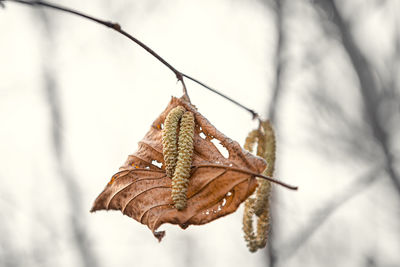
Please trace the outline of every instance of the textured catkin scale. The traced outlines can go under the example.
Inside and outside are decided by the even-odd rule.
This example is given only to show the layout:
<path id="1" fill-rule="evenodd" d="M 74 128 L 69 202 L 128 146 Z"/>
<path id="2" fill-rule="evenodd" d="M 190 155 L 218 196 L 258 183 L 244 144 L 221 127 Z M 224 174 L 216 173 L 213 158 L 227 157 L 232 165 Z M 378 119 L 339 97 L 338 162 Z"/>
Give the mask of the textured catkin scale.
<path id="1" fill-rule="evenodd" d="M 270 222 L 270 215 L 269 208 L 263 210 L 263 211 L 259 216 L 257 222 L 257 227 L 256 246 L 259 248 L 263 248 L 266 246 Z"/>
<path id="2" fill-rule="evenodd" d="M 253 220 L 254 210 L 253 208 L 255 199 L 250 197 L 245 201 L 245 205 L 243 219 L 243 225 L 242 229 L 244 233 L 244 238 L 251 253 L 257 251 L 257 244 L 256 237 L 254 233 L 253 224 Z M 251 131 L 248 135 L 245 140 L 244 149 L 248 150 L 249 152 L 253 152 L 254 144 L 258 141 L 258 137 L 259 133 L 257 129 Z"/>
<path id="3" fill-rule="evenodd" d="M 268 208 L 269 204 L 269 197 L 271 189 L 271 182 L 259 179 L 258 180 L 259 186 L 258 186 L 256 194 L 256 200 L 254 204 L 254 213 L 258 216 L 259 216 L 263 213 L 264 209 Z"/>
<path id="4" fill-rule="evenodd" d="M 265 158 L 268 164 L 265 174 L 265 175 L 270 176 L 272 176 L 274 171 L 275 164 L 276 148 L 276 141 L 274 131 L 269 121 L 266 121 L 263 126 L 265 134 L 266 140 L 266 145 L 265 143 L 266 151 Z"/>
<path id="5" fill-rule="evenodd" d="M 257 242 L 256 237 L 254 233 L 253 226 L 253 214 L 254 214 L 253 210 L 253 206 L 255 199 L 253 198 L 248 198 L 245 203 L 244 213 L 243 220 L 243 227 L 242 227 L 244 234 L 244 238 L 250 251 L 251 252 L 255 252 L 257 249 Z"/>
<path id="6" fill-rule="evenodd" d="M 244 149 L 248 150 L 249 152 L 253 152 L 253 147 L 256 142 L 257 142 L 258 138 L 258 130 L 256 129 L 250 132 L 246 138 L 244 146 Z"/>
<path id="7" fill-rule="evenodd" d="M 185 112 L 181 118 L 179 134 L 178 143 L 178 156 L 175 171 L 172 180 L 172 198 L 176 208 L 180 211 L 186 207 L 187 197 L 187 189 L 189 181 L 192 160 L 193 150 L 194 126 L 195 126 L 194 117 L 191 112 Z"/>
<path id="8" fill-rule="evenodd" d="M 177 133 L 179 122 L 182 116 L 186 110 L 181 106 L 177 106 L 170 111 L 165 120 L 164 124 L 164 128 L 162 132 L 163 151 L 166 173 L 168 177 L 172 178 L 174 173 L 177 160 L 178 156 L 177 141 Z"/>
<path id="9" fill-rule="evenodd" d="M 245 205 L 243 219 L 243 224 L 242 229 L 244 233 L 244 238 L 248 248 L 250 252 L 256 252 L 258 248 L 257 243 L 256 237 L 254 233 L 253 224 L 254 206 L 255 198 L 250 197 L 245 201 Z M 253 147 L 256 142 L 258 143 L 259 130 L 256 129 L 251 131 L 248 135 L 245 140 L 244 148 L 250 152 L 253 152 Z"/>

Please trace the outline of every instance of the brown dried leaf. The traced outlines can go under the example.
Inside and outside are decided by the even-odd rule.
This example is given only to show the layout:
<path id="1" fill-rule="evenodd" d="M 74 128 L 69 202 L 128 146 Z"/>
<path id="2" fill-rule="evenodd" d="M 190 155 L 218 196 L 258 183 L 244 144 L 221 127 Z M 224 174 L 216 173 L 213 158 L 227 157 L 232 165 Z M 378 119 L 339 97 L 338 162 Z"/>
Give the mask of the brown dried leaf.
<path id="1" fill-rule="evenodd" d="M 266 164 L 264 160 L 255 156 L 241 148 L 237 142 L 230 139 L 220 132 L 191 105 L 182 99 L 173 98 L 162 114 L 155 120 L 147 134 L 139 143 L 137 152 L 129 156 L 124 165 L 120 168 L 120 172 L 116 173 L 96 200 L 91 211 L 103 210 L 119 210 L 124 214 L 148 226 L 159 240 L 164 236 L 164 232 L 156 232 L 157 228 L 164 223 L 177 224 L 184 229 L 190 225 L 199 225 L 204 224 L 236 211 L 239 205 L 244 201 L 255 191 L 257 184 L 254 173 L 259 174 L 264 171 Z M 194 114 L 196 126 L 195 131 L 192 170 L 187 193 L 188 199 L 186 208 L 180 211 L 174 208 L 171 196 L 171 179 L 166 176 L 164 165 L 162 141 L 162 126 L 165 119 L 170 110 L 179 105 Z M 229 157 L 225 158 L 210 140 L 217 139 L 229 151 Z M 162 163 L 161 168 L 155 165 L 154 161 Z"/>

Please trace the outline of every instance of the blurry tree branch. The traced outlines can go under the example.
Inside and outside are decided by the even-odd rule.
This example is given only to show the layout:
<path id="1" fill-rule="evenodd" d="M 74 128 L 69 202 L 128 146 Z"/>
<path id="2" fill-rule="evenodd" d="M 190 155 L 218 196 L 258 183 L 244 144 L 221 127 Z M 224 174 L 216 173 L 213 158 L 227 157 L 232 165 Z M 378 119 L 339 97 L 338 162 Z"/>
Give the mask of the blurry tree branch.
<path id="1" fill-rule="evenodd" d="M 276 112 L 280 94 L 281 94 L 282 84 L 281 86 L 282 81 L 283 71 L 285 62 L 284 55 L 285 37 L 283 21 L 283 6 L 286 2 L 283 0 L 274 0 L 274 9 L 276 13 L 275 19 L 276 29 L 276 34 L 277 40 L 274 60 L 275 66 L 274 84 L 273 86 L 272 97 L 270 101 L 268 112 L 268 117 L 270 121 L 274 123 L 276 119 Z"/>
<path id="2" fill-rule="evenodd" d="M 337 127 L 341 132 L 340 140 L 357 155 L 366 152 L 371 152 L 359 156 L 372 159 L 377 166 L 350 184 L 347 189 L 336 194 L 323 206 L 315 211 L 301 231 L 280 246 L 278 260 L 286 260 L 293 256 L 321 227 L 336 210 L 345 204 L 355 196 L 361 193 L 376 181 L 384 169 L 388 175 L 396 190 L 400 195 L 400 184 L 399 177 L 396 172 L 394 160 L 394 152 L 390 144 L 391 130 L 397 128 L 388 124 L 389 118 L 381 115 L 383 107 L 389 111 L 385 114 L 392 118 L 396 112 L 396 105 L 388 105 L 394 99 L 399 99 L 396 90 L 398 89 L 395 60 L 398 60 L 398 50 L 396 44 L 396 54 L 387 70 L 381 73 L 363 53 L 361 49 L 357 44 L 349 24 L 344 18 L 333 0 L 318 0 L 312 1 L 323 21 L 327 19 L 335 26 L 342 42 L 343 47 L 355 72 L 360 85 L 362 108 L 362 112 L 367 127 L 367 131 L 359 124 L 346 115 L 340 104 L 319 91 L 314 96 L 314 100 L 322 105 L 328 113 L 325 119 L 337 119 L 341 127 Z M 368 151 L 367 139 L 375 142 L 381 151 Z M 329 36 L 333 33 L 328 28 L 323 28 Z M 318 112 L 319 117 L 325 115 Z M 364 135 L 370 138 L 363 139 Z"/>
<path id="3" fill-rule="evenodd" d="M 14 241 L 15 241 L 11 233 L 12 233 L 11 229 L 6 224 L 4 220 L 0 225 L 0 266 L 13 267 L 22 266 L 20 256 L 21 252 L 15 247 Z M 5 215 L 1 214 L 1 218 L 10 217 L 10 213 L 2 206 L 1 211 Z M 8 199 L 6 205 L 10 205 Z"/>
<path id="4" fill-rule="evenodd" d="M 67 194 L 71 210 L 70 217 L 70 223 L 74 246 L 76 247 L 83 265 L 89 267 L 94 267 L 98 266 L 96 257 L 91 247 L 85 225 L 81 219 L 83 214 L 81 196 L 78 186 L 71 172 L 71 168 L 68 164 L 65 157 L 64 144 L 62 136 L 63 120 L 59 90 L 55 79 L 54 66 L 51 59 L 55 56 L 51 54 L 54 40 L 54 31 L 46 13 L 40 10 L 39 17 L 44 26 L 49 43 L 45 50 L 47 52 L 43 67 L 44 71 L 43 76 L 45 92 L 50 111 L 52 140 L 52 147 L 54 151 L 54 155 L 58 172 Z"/>
<path id="5" fill-rule="evenodd" d="M 141 47 L 158 60 L 172 71 L 176 76 L 178 80 L 182 83 L 183 87 L 183 97 L 190 101 L 184 81 L 184 77 L 200 85 L 214 93 L 215 93 L 250 113 L 253 119 L 260 119 L 258 113 L 251 109 L 243 105 L 229 97 L 214 89 L 202 82 L 184 73 L 179 71 L 153 50 L 146 45 L 142 42 L 127 32 L 123 30 L 121 26 L 117 23 L 112 22 L 103 20 L 87 15 L 75 10 L 58 5 L 49 3 L 44 1 L 36 0 L 0 0 L 1 5 L 6 1 L 10 2 L 14 2 L 27 5 L 34 6 L 39 6 L 46 7 L 79 16 L 97 23 L 112 29 L 119 33 L 123 35 Z"/>
<path id="6" fill-rule="evenodd" d="M 265 5 L 275 13 L 276 43 L 274 56 L 274 68 L 275 72 L 273 78 L 274 79 L 270 102 L 269 103 L 267 113 L 267 117 L 273 124 L 276 128 L 278 127 L 277 112 L 282 91 L 282 77 L 285 64 L 284 56 L 285 42 L 284 15 L 284 6 L 287 2 L 283 0 L 264 0 Z M 275 246 L 276 240 L 276 229 L 274 229 L 274 225 L 279 225 L 272 218 L 270 224 L 270 229 L 268 237 L 267 250 L 265 254 L 268 264 L 268 266 L 273 267 L 276 265 L 277 255 L 277 251 Z M 273 215 L 278 212 L 275 205 L 277 196 L 275 192 L 272 196 L 275 201 L 270 202 L 272 203 L 270 208 L 271 218 L 277 217 Z"/>
<path id="7" fill-rule="evenodd" d="M 53 230 L 46 227 L 47 218 L 44 216 L 32 216 L 32 214 L 28 214 L 24 211 L 22 211 L 9 195 L 9 192 L 4 190 L 0 190 L 1 195 L 0 202 L 0 218 L 3 218 L 0 222 L 0 266 L 13 267 L 26 266 L 32 259 L 37 258 L 38 254 L 34 253 L 33 250 L 26 251 L 19 245 L 17 239 L 18 233 L 15 229 L 14 221 L 18 217 L 22 217 L 32 225 L 32 228 L 35 228 L 36 232 L 40 232 L 44 231 L 51 234 Z M 47 249 L 49 246 L 40 245 L 40 249 Z M 38 248 L 39 246 L 37 242 L 33 247 Z M 39 266 L 45 266 L 47 265 L 41 264 Z"/>
<path id="8" fill-rule="evenodd" d="M 394 152 L 390 150 L 390 129 L 385 123 L 387 118 L 383 118 L 379 112 L 388 100 L 399 99 L 395 91 L 398 87 L 398 77 L 395 64 L 390 68 L 387 76 L 381 75 L 377 75 L 376 71 L 368 60 L 363 54 L 357 44 L 347 22 L 343 18 L 334 1 L 326 0 L 313 1 L 321 9 L 317 9 L 324 18 L 328 17 L 338 29 L 344 48 L 348 55 L 360 84 L 365 119 L 374 140 L 382 150 L 383 158 L 384 168 L 389 175 L 398 193 L 400 193 L 400 181 L 395 169 L 395 165 L 393 156 Z M 286 242 L 272 250 L 274 242 L 269 241 L 269 246 L 271 251 L 270 255 L 275 255 L 275 258 L 270 256 L 270 262 L 270 266 L 275 266 L 279 262 L 287 259 L 291 257 L 313 236 L 336 210 L 345 204 L 355 196 L 361 193 L 376 181 L 382 171 L 382 165 L 381 165 L 363 175 L 352 183 L 343 191 L 337 193 L 320 208 L 315 211 L 308 222 L 299 233 L 296 234 Z M 348 118 L 341 108 L 328 99 L 323 98 L 325 104 L 330 104 L 326 109 L 334 108 L 331 112 L 342 119 L 340 123 L 344 124 L 345 128 L 353 130 L 357 129 L 358 133 L 363 130 L 357 123 Z M 357 139 L 356 132 L 349 132 L 353 135 L 350 139 L 346 136 L 347 145 L 350 146 L 365 145 L 362 141 L 354 142 L 353 137 Z M 277 64 L 276 73 L 276 78 L 281 77 L 280 73 L 281 67 Z M 381 163 L 378 158 L 374 158 L 375 163 Z M 280 88 L 278 79 L 275 87 Z M 276 13 L 279 14 L 279 9 L 275 8 Z M 391 112 L 399 112 L 392 108 Z M 398 61 L 398 54 L 396 53 L 396 58 Z M 276 109 L 270 105 L 270 109 Z M 274 113 L 270 111 L 270 116 Z"/>
<path id="9" fill-rule="evenodd" d="M 322 226 L 334 212 L 353 198 L 364 191 L 378 179 L 381 169 L 378 167 L 362 175 L 353 182 L 347 186 L 346 190 L 341 190 L 335 194 L 320 208 L 313 212 L 309 219 L 309 223 L 306 225 L 297 233 L 279 248 L 280 253 L 278 256 L 280 260 L 287 260 L 295 254 L 301 246 L 305 244 Z"/>
<path id="10" fill-rule="evenodd" d="M 383 119 L 379 115 L 379 111 L 385 103 L 384 92 L 395 90 L 394 85 L 387 84 L 380 85 L 376 78 L 377 72 L 373 72 L 371 65 L 358 46 L 351 31 L 349 23 L 344 18 L 338 8 L 335 1 L 331 0 L 317 0 L 312 2 L 318 7 L 319 14 L 324 18 L 328 18 L 336 27 L 341 38 L 343 46 L 348 56 L 357 76 L 360 86 L 366 120 L 376 142 L 380 147 L 383 153 L 384 163 L 384 167 L 390 178 L 398 194 L 400 194 L 400 178 L 396 171 L 393 154 L 390 147 L 390 134 L 384 126 Z"/>

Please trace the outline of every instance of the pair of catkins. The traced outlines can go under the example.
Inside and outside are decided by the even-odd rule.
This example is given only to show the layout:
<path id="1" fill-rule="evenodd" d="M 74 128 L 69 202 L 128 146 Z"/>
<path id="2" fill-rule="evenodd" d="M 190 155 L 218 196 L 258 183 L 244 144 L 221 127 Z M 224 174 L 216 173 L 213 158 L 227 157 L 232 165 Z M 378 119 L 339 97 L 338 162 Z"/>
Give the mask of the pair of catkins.
<path id="1" fill-rule="evenodd" d="M 193 114 L 181 106 L 177 106 L 169 112 L 166 118 L 162 135 L 163 150 L 166 173 L 172 180 L 172 187 L 171 196 L 176 209 L 181 210 L 186 207 L 187 195 L 187 189 L 189 181 L 193 149 L 193 139 L 195 123 Z M 258 179 L 259 185 L 254 197 L 252 196 L 246 200 L 243 221 L 243 227 L 244 237 L 251 252 L 257 251 L 257 249 L 264 248 L 267 240 L 269 225 L 269 200 L 271 189 L 271 182 L 262 179 Z M 263 174 L 269 177 L 273 175 L 275 159 L 275 138 L 273 130 L 269 121 L 264 121 L 260 123 L 259 128 L 250 132 L 246 138 L 244 148 L 252 153 L 256 143 L 257 148 L 256 155 L 265 159 L 268 165 Z M 257 216 L 257 229 L 255 234 L 253 227 L 253 215 Z"/>

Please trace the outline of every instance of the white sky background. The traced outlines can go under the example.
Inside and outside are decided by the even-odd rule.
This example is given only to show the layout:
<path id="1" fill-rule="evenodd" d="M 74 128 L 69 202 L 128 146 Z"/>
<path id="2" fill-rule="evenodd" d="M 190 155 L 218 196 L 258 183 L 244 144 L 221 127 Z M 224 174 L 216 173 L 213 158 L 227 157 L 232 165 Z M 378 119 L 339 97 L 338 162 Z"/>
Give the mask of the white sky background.
<path id="1" fill-rule="evenodd" d="M 242 210 L 204 226 L 192 226 L 183 232 L 178 226 L 162 225 L 159 230 L 166 230 L 166 238 L 159 244 L 146 227 L 118 212 L 89 213 L 92 203 L 129 154 L 133 152 L 153 121 L 169 102 L 171 96 L 181 96 L 181 85 L 176 83 L 173 73 L 138 46 L 113 31 L 83 19 L 55 11 L 48 12 L 57 32 L 50 52 L 43 29 L 30 7 L 7 3 L 7 8 L 0 11 L 0 200 L 1 238 L 11 244 L 3 252 L 16 247 L 26 265 L 38 265 L 30 255 L 44 247 L 54 255 L 42 260 L 42 266 L 74 266 L 77 262 L 68 227 L 69 211 L 67 197 L 57 176 L 51 145 L 50 116 L 42 79 L 44 61 L 53 66 L 61 96 L 64 125 L 62 132 L 68 161 L 82 194 L 83 218 L 94 249 L 102 266 L 185 266 L 188 259 L 195 266 L 265 266 L 263 252 L 249 254 L 242 237 L 241 222 Z M 273 14 L 257 1 L 121 1 L 64 1 L 59 3 L 97 17 L 118 22 L 127 31 L 148 45 L 178 69 L 204 82 L 262 114 L 266 113 L 272 88 L 274 69 L 275 34 Z M 288 22 L 293 44 L 290 53 L 294 61 L 284 85 L 285 97 L 278 115 L 280 126 L 278 134 L 278 178 L 301 187 L 297 193 L 277 187 L 280 229 L 284 230 L 279 235 L 283 243 L 306 223 L 311 213 L 361 174 L 369 170 L 367 166 L 334 161 L 315 150 L 310 140 L 313 120 L 304 95 L 316 82 L 307 71 L 301 72 L 302 47 L 321 34 L 308 16 L 313 16 L 312 11 L 300 5 L 293 5 L 300 10 Z M 397 210 L 390 198 L 379 198 L 379 194 L 387 194 L 385 180 L 378 183 L 337 211 L 315 236 L 288 261 L 284 266 L 349 266 L 364 263 L 366 254 L 372 251 L 386 264 L 394 264 L 399 261 L 398 224 L 390 215 Z M 247 112 L 187 80 L 188 94 L 201 113 L 223 133 L 242 143 L 250 130 L 256 126 Z M 346 60 L 338 49 L 322 42 L 316 49 L 328 50 L 324 65 L 333 69 L 327 79 L 341 83 L 333 90 L 350 103 L 355 96 L 346 93 L 356 87 L 354 76 L 345 69 L 336 69 L 331 65 Z M 369 28 L 378 27 L 380 22 L 374 16 L 368 24 Z M 328 252 L 336 259 L 332 262 L 322 262 Z M 323 243 L 328 236 L 333 239 L 333 245 Z M 367 32 L 360 28 L 360 39 Z M 373 40 L 386 40 L 383 32 L 381 37 Z"/>

